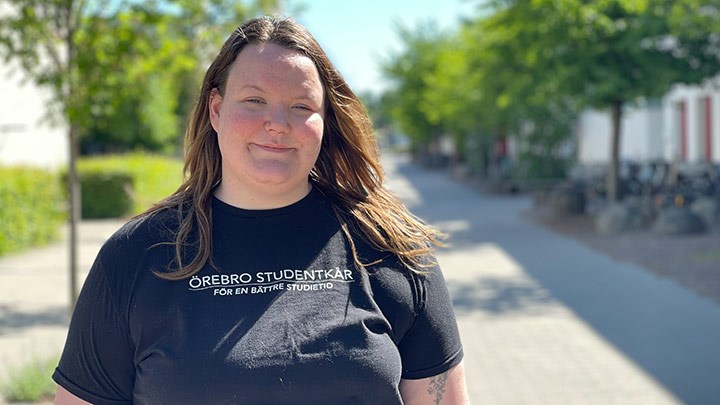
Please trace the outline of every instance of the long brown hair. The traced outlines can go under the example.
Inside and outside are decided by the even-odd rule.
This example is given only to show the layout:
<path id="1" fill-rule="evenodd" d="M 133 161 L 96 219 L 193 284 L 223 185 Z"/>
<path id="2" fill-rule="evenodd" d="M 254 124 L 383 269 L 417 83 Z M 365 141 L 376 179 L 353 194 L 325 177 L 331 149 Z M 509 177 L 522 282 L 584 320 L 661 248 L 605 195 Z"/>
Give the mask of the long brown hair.
<path id="1" fill-rule="evenodd" d="M 185 133 L 185 180 L 176 192 L 140 216 L 146 216 L 167 209 L 176 209 L 179 227 L 175 235 L 175 262 L 169 272 L 156 272 L 160 277 L 172 280 L 187 278 L 198 272 L 212 257 L 212 192 L 221 180 L 221 157 L 216 133 L 211 126 L 208 107 L 211 91 L 215 89 L 224 95 L 229 72 L 237 56 L 248 43 L 272 43 L 300 53 L 311 59 L 317 68 L 325 90 L 326 106 L 323 137 L 320 154 L 310 174 L 311 182 L 332 201 L 335 213 L 352 248 L 356 264 L 362 267 L 366 265 L 358 256 L 352 234 L 356 233 L 376 249 L 394 254 L 412 271 L 421 272 L 430 262 L 431 245 L 440 245 L 443 235 L 411 214 L 402 203 L 383 187 L 383 175 L 372 125 L 364 106 L 334 67 L 321 47 L 304 27 L 290 19 L 273 17 L 251 19 L 234 31 L 206 72 L 198 100 Z M 188 252 L 192 252 L 190 262 L 185 262 Z"/>

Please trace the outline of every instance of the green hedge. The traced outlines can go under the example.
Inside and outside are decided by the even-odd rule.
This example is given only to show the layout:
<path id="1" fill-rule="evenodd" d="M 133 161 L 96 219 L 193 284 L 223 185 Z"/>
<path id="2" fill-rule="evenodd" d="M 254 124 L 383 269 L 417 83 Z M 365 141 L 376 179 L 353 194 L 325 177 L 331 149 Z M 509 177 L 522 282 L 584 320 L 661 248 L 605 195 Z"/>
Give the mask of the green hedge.
<path id="1" fill-rule="evenodd" d="M 84 219 L 122 217 L 140 213 L 176 190 L 182 182 L 182 163 L 179 159 L 140 153 L 135 154 L 103 156 L 79 159 L 78 165 L 82 194 L 82 214 Z M 0 167 L 0 255 L 30 247 L 44 245 L 58 238 L 61 227 L 66 218 L 66 175 L 60 175 L 40 169 L 24 167 Z"/>
<path id="2" fill-rule="evenodd" d="M 79 172 L 81 186 L 82 218 L 88 219 L 117 218 L 126 216 L 132 212 L 133 206 L 133 178 L 131 174 L 125 172 L 109 170 L 84 170 Z"/>
<path id="3" fill-rule="evenodd" d="M 133 153 L 121 155 L 106 155 L 82 158 L 78 163 L 78 170 L 81 181 L 81 187 L 83 198 L 83 218 L 98 218 L 98 216 L 87 216 L 97 211 L 108 212 L 105 207 L 125 205 L 116 200 L 129 200 L 127 208 L 123 213 L 103 216 L 104 217 L 119 217 L 136 214 L 144 211 L 160 200 L 168 196 L 178 188 L 182 181 L 182 161 L 174 158 L 142 153 Z"/>
<path id="4" fill-rule="evenodd" d="M 65 198 L 57 174 L 40 169 L 23 167 L 0 167 L 0 255 L 32 246 L 44 245 L 56 239 L 65 217 L 64 212 Z"/>

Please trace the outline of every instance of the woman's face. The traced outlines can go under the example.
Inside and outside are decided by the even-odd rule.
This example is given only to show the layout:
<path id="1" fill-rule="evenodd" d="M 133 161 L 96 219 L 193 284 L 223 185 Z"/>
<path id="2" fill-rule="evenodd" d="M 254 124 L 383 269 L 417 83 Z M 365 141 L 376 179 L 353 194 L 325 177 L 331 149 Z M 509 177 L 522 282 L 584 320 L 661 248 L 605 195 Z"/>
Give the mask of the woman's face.
<path id="1" fill-rule="evenodd" d="M 271 43 L 246 45 L 239 54 L 229 72 L 224 97 L 214 90 L 210 96 L 209 111 L 212 126 L 217 133 L 219 146 L 222 157 L 222 180 L 216 192 L 218 198 L 229 204 L 250 209 L 274 208 L 288 205 L 303 198 L 310 190 L 308 176 L 318 157 L 322 141 L 324 122 L 324 91 L 318 71 L 312 60 L 302 54 Z"/>

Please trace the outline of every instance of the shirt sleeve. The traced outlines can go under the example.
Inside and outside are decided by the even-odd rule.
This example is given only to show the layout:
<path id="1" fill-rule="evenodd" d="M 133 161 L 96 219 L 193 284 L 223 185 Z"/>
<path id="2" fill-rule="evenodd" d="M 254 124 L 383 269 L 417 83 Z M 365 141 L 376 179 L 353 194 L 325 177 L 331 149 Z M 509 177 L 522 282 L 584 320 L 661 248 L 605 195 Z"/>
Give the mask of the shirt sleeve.
<path id="1" fill-rule="evenodd" d="M 132 404 L 132 393 L 135 375 L 133 344 L 129 332 L 126 319 L 114 298 L 113 290 L 109 283 L 108 268 L 105 263 L 122 263 L 119 252 L 110 250 L 106 244 L 96 259 L 83 286 L 73 313 L 65 346 L 59 364 L 52 377 L 56 383 L 83 400 L 96 404 Z"/>
<path id="2" fill-rule="evenodd" d="M 416 294 L 416 312 L 414 321 L 398 345 L 403 365 L 402 379 L 419 379 L 426 378 L 441 374 L 460 363 L 463 357 L 463 351 L 453 307 L 445 281 L 440 268 L 436 266 L 431 269 L 428 274 L 420 276 L 413 276 Z"/>

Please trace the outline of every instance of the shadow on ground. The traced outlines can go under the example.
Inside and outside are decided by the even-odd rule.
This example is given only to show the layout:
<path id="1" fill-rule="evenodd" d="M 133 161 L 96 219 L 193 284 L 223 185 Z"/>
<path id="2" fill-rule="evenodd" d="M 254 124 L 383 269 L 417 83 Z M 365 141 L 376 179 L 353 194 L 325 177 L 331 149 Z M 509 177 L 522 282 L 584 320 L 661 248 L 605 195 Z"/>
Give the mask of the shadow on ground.
<path id="1" fill-rule="evenodd" d="M 67 325 L 68 315 L 66 307 L 56 307 L 40 311 L 27 311 L 19 310 L 9 305 L 0 305 L 0 335 L 16 333 L 30 327 L 45 326 L 62 326 Z"/>
<path id="2" fill-rule="evenodd" d="M 461 314 L 471 313 L 479 310 L 492 315 L 503 315 L 517 313 L 533 315 L 539 315 L 545 312 L 551 304 L 555 303 L 551 294 L 546 290 L 533 285 L 511 281 L 500 278 L 479 277 L 470 282 L 460 282 L 452 280 L 447 281 L 448 286 L 456 313 Z"/>

